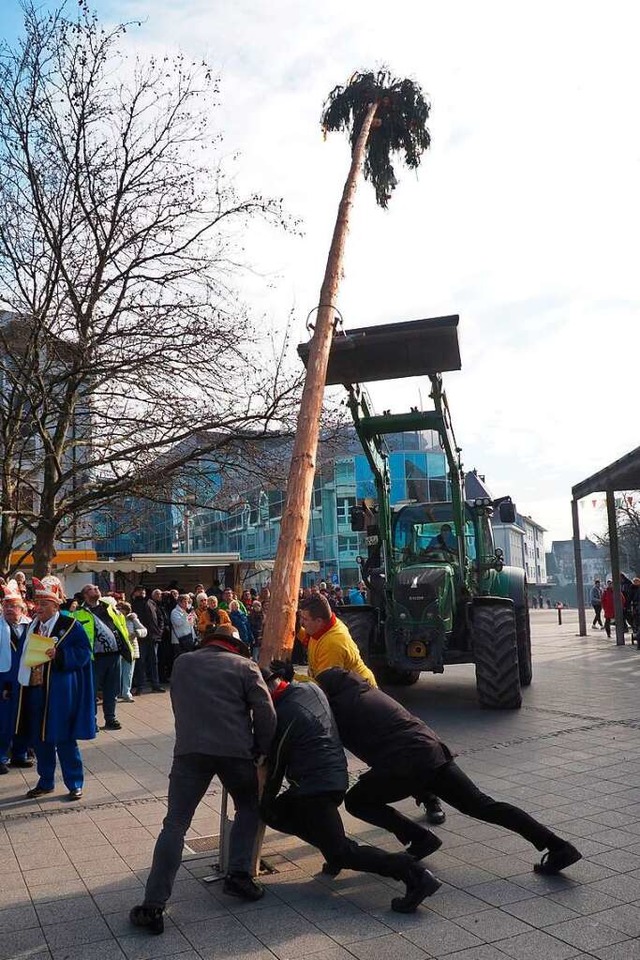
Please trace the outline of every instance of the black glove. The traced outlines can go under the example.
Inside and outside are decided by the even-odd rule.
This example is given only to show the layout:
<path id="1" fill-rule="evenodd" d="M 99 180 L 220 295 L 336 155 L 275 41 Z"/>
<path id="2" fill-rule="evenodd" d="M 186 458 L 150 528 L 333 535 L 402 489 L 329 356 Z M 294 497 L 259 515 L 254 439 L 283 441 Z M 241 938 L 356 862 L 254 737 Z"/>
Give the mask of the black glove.
<path id="1" fill-rule="evenodd" d="M 277 675 L 286 681 L 291 682 L 294 677 L 294 668 L 291 661 L 285 661 L 277 659 L 273 659 L 270 664 L 270 669 Z"/>

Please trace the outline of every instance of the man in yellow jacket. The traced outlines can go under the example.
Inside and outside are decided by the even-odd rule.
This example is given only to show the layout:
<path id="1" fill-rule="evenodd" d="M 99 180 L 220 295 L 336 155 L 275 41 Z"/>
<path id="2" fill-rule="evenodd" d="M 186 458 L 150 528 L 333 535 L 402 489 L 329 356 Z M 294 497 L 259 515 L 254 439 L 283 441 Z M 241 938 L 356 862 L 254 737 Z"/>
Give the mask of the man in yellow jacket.
<path id="1" fill-rule="evenodd" d="M 334 667 L 339 667 L 357 674 L 363 678 L 373 687 L 378 687 L 374 674 L 362 659 L 360 652 L 345 623 L 336 617 L 331 608 L 327 599 L 321 594 L 316 594 L 300 601 L 299 610 L 302 633 L 301 642 L 307 646 L 308 664 L 308 677 L 313 680 L 324 671 Z M 435 795 L 429 794 L 424 799 L 427 820 L 434 825 L 442 824 L 446 817 L 439 800 Z M 295 679 L 307 679 L 301 677 Z"/>
<path id="2" fill-rule="evenodd" d="M 301 639 L 307 647 L 309 678 L 314 679 L 323 671 L 337 666 L 356 673 L 365 679 L 373 687 L 377 686 L 375 676 L 362 659 L 360 652 L 345 623 L 337 618 L 325 597 L 320 593 L 301 600 L 299 605 L 300 621 L 304 634 Z"/>

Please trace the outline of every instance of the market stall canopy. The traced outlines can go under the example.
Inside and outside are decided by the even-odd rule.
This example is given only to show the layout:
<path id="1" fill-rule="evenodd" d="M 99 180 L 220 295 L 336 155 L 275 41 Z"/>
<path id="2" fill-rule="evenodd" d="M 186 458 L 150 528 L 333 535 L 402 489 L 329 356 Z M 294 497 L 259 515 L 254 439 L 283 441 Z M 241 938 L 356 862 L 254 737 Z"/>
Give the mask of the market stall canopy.
<path id="1" fill-rule="evenodd" d="M 221 567 L 240 561 L 240 554 L 236 552 L 227 553 L 182 553 L 132 554 L 131 562 L 150 563 L 158 567 Z"/>
<path id="2" fill-rule="evenodd" d="M 158 568 L 207 567 L 220 567 L 239 562 L 240 558 L 240 553 L 156 553 L 152 554 L 133 554 L 129 559 L 107 559 L 81 560 L 63 566 L 65 572 L 99 573 L 104 572 L 121 573 L 140 572 L 155 573 Z"/>
<path id="3" fill-rule="evenodd" d="M 58 549 L 53 560 L 53 566 L 57 569 L 81 562 L 96 562 L 98 559 L 97 552 L 93 549 Z M 10 563 L 11 567 L 23 567 L 28 568 L 33 566 L 33 557 L 32 552 L 19 549 L 16 549 L 11 552 Z"/>
<path id="4" fill-rule="evenodd" d="M 242 561 L 242 565 L 252 567 L 258 572 L 269 572 L 273 570 L 275 560 L 271 559 L 268 560 Z M 304 561 L 302 567 L 302 573 L 315 572 L 319 572 L 320 568 L 320 564 L 319 561 Z"/>
<path id="5" fill-rule="evenodd" d="M 97 559 L 94 561 L 80 561 L 75 563 L 67 564 L 63 567 L 63 572 L 68 574 L 73 572 L 86 573 L 96 573 L 107 572 L 116 573 L 145 572 L 154 573 L 157 567 L 151 563 L 146 563 L 139 561 L 125 560 L 103 560 Z"/>

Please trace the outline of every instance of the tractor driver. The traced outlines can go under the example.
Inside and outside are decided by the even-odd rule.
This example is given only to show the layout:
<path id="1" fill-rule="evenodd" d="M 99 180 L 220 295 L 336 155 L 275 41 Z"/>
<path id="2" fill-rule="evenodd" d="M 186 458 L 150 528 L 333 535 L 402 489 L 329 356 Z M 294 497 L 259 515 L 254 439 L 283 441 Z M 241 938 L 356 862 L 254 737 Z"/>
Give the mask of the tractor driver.
<path id="1" fill-rule="evenodd" d="M 426 547 L 426 551 L 442 551 L 456 556 L 458 551 L 457 544 L 457 539 L 449 523 L 444 523 L 441 527 L 440 532 L 430 540 Z"/>

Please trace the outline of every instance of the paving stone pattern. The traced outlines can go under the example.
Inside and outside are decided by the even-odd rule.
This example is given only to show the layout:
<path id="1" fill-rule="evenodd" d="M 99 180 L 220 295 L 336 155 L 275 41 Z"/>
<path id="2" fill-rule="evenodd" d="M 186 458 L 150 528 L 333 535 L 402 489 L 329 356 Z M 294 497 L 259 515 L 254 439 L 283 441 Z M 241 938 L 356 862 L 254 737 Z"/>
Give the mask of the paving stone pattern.
<path id="1" fill-rule="evenodd" d="M 390 691 L 434 726 L 459 755 L 460 765 L 489 793 L 516 802 L 569 838 L 584 852 L 584 859 L 560 877 L 539 877 L 531 871 L 538 854 L 517 836 L 447 810 L 447 824 L 437 830 L 444 843 L 428 864 L 444 882 L 441 890 L 412 916 L 392 913 L 389 901 L 402 890 L 396 882 L 346 871 L 334 880 L 320 875 L 321 854 L 298 841 L 268 831 L 264 848 L 283 868 L 265 880 L 267 895 L 255 905 L 224 897 L 219 883 L 205 884 L 215 854 L 186 854 L 179 872 L 163 937 L 153 937 L 129 927 L 128 910 L 141 899 L 156 837 L 164 814 L 173 739 L 169 695 L 144 695 L 118 708 L 122 732 L 101 732 L 97 741 L 82 746 L 88 778 L 82 802 L 72 807 L 64 801 L 64 788 L 39 802 L 24 800 L 25 789 L 35 784 L 35 772 L 14 770 L 0 779 L 0 960 L 199 960 L 351 960 L 417 960 L 446 957 L 450 960 L 640 960 L 640 749 L 640 657 L 632 645 L 617 647 L 598 631 L 579 639 L 576 614 L 566 610 L 560 627 L 554 611 L 532 611 L 534 678 L 519 712 L 490 712 L 478 708 L 472 666 L 450 668 L 443 677 L 423 677 L 415 687 Z M 220 787 L 215 781 L 197 811 L 190 837 L 205 837 L 219 832 Z M 349 834 L 394 851 L 400 848 L 394 837 L 344 815 Z M 417 818 L 421 812 L 408 800 L 401 808 Z M 362 766 L 351 757 L 350 767 L 354 777 Z"/>

